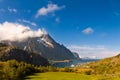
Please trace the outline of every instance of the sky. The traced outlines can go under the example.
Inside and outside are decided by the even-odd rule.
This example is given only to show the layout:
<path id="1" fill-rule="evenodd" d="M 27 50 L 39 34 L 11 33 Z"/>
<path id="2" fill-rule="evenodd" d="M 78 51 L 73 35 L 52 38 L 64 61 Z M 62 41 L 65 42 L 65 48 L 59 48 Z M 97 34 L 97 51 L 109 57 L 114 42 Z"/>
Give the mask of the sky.
<path id="1" fill-rule="evenodd" d="M 42 29 L 46 30 L 49 35 L 55 40 L 59 43 L 64 45 L 72 51 L 75 52 L 79 53 L 80 57 L 100 58 L 104 58 L 114 56 L 120 53 L 120 43 L 119 45 L 120 37 L 120 0 L 0 0 L 0 27 L 4 27 L 6 24 L 6 29 L 10 30 L 14 29 L 14 31 L 18 29 L 10 28 L 12 27 L 8 28 L 10 24 L 11 25 L 19 25 L 23 27 L 24 25 L 25 29 L 30 29 L 32 34 L 36 34 L 38 32 L 39 34 L 40 29 Z M 2 31 L 0 35 L 5 32 Z M 37 35 L 32 35 L 35 36 Z"/>

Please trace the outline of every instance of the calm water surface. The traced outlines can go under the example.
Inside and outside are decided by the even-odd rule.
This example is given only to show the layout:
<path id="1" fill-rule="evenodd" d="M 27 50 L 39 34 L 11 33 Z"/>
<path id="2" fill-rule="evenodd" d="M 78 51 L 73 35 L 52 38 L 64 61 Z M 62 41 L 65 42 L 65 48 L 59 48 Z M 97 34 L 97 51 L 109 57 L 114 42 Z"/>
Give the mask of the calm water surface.
<path id="1" fill-rule="evenodd" d="M 101 59 L 83 59 L 81 60 L 74 60 L 70 62 L 58 62 L 53 65 L 56 67 L 65 67 L 66 66 L 71 67 L 72 65 L 76 66 L 84 63 L 97 61 Z"/>

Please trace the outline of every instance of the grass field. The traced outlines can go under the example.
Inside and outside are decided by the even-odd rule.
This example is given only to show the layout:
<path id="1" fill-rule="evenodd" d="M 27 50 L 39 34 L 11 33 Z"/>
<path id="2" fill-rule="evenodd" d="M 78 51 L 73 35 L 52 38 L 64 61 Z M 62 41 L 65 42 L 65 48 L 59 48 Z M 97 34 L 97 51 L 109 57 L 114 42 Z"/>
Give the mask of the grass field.
<path id="1" fill-rule="evenodd" d="M 34 75 L 29 76 L 26 78 L 29 78 L 25 80 L 120 80 L 119 78 L 114 78 L 111 76 L 112 77 L 108 77 L 97 75 L 88 75 L 76 73 L 72 73 L 60 72 L 48 72 L 44 73 L 38 73 Z"/>

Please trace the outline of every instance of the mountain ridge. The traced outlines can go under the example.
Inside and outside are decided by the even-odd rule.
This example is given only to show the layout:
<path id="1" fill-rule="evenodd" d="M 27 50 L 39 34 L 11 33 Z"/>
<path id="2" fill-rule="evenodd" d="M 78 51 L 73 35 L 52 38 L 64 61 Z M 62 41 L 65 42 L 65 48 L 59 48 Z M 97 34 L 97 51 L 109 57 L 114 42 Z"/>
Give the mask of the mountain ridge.
<path id="1" fill-rule="evenodd" d="M 48 34 L 43 34 L 42 36 L 38 37 L 28 38 L 27 40 L 19 42 L 17 41 L 12 41 L 14 42 L 8 41 L 2 41 L 2 43 L 4 43 L 8 45 L 13 45 L 20 48 L 21 49 L 25 50 L 29 52 L 33 52 L 38 53 L 42 56 L 49 60 L 71 60 L 76 59 L 76 58 L 72 52 L 64 46 L 59 44 L 60 43 L 58 43 Z"/>
<path id="2" fill-rule="evenodd" d="M 4 45 L 5 44 L 0 44 L 0 61 L 6 61 L 14 59 L 21 62 L 21 61 L 31 64 L 38 66 L 41 66 L 39 65 L 44 66 L 45 66 L 49 65 L 48 61 L 46 61 L 48 60 L 36 53 L 30 53 L 26 51 L 20 49 L 14 46 Z"/>

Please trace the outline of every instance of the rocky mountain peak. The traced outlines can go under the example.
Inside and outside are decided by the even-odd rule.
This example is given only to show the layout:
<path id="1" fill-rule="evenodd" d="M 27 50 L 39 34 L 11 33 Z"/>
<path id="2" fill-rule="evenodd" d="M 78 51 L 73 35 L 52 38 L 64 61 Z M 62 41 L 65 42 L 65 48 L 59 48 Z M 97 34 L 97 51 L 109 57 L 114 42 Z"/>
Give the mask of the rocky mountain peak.
<path id="1" fill-rule="evenodd" d="M 20 42 L 16 41 L 11 41 L 13 42 L 7 41 L 5 41 L 3 42 L 9 45 L 13 45 L 19 47 L 21 49 L 25 50 L 29 52 L 33 52 L 37 53 L 46 58 L 50 60 L 67 60 L 76 59 L 72 52 L 64 46 L 62 45 L 61 45 L 55 41 L 54 40 L 48 33 L 43 31 L 44 35 L 43 33 L 40 37 L 32 37 L 31 39 L 31 37 L 25 40 Z"/>

